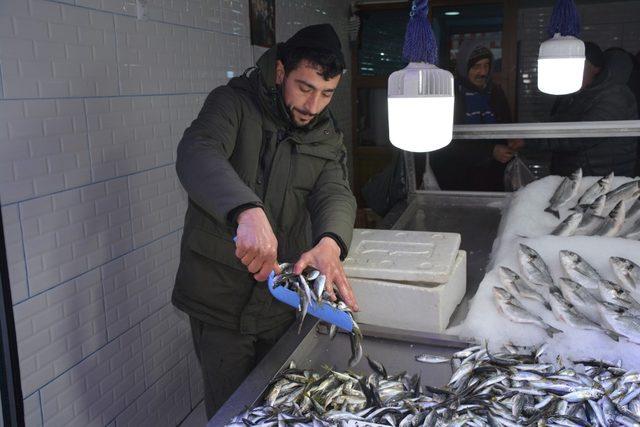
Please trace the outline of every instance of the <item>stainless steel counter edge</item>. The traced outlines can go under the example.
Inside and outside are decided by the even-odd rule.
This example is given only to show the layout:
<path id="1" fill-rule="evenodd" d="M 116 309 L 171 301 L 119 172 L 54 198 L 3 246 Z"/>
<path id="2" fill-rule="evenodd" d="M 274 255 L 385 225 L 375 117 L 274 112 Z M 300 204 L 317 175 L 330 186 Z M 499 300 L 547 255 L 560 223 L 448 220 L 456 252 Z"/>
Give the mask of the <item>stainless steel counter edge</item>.
<path id="1" fill-rule="evenodd" d="M 519 138 L 528 139 L 561 138 L 604 137 L 621 137 L 640 136 L 640 120 L 629 120 L 627 121 L 605 121 L 583 122 L 549 122 L 527 123 L 499 124 L 467 125 L 455 125 L 453 129 L 453 139 L 502 139 Z"/>

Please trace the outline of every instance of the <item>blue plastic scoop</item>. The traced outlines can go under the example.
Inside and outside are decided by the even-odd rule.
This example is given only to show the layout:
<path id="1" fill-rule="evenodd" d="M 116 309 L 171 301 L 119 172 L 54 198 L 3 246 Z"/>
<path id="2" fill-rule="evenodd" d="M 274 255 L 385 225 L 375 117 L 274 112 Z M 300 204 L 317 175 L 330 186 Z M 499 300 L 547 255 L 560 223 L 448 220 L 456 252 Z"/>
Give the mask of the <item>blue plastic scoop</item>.
<path id="1" fill-rule="evenodd" d="M 312 300 L 309 303 L 307 314 L 318 318 L 326 322 L 333 324 L 342 329 L 348 332 L 352 332 L 353 325 L 351 316 L 347 313 L 332 306 L 324 302 L 319 304 Z M 299 295 L 295 292 L 290 290 L 283 286 L 275 286 L 274 280 L 275 278 L 275 271 L 272 271 L 268 278 L 267 285 L 271 294 L 278 300 L 298 310 L 301 302 Z M 233 241 L 236 242 L 236 237 L 233 237 Z"/>
<path id="2" fill-rule="evenodd" d="M 347 332 L 351 332 L 353 326 L 351 316 L 347 313 L 334 307 L 324 302 L 320 304 L 312 300 L 309 303 L 307 314 L 318 318 L 326 322 L 333 324 Z M 297 293 L 282 286 L 275 286 L 274 280 L 276 272 L 272 271 L 268 279 L 267 284 L 272 295 L 278 300 L 297 309 L 300 307 L 300 298 Z"/>

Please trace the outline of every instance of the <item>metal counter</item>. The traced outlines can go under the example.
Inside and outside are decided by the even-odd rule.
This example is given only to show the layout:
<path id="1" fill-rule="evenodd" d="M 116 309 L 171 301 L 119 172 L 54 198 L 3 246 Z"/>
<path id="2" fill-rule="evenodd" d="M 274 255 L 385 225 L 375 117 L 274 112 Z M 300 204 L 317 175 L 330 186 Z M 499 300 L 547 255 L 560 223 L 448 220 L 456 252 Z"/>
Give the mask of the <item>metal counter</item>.
<path id="1" fill-rule="evenodd" d="M 223 426 L 248 407 L 260 402 L 265 391 L 277 373 L 294 361 L 297 367 L 322 372 L 324 366 L 331 366 L 340 371 L 347 370 L 350 353 L 349 335 L 339 333 L 332 342 L 321 326 L 314 319 L 306 318 L 301 335 L 297 335 L 297 325 L 293 325 L 268 354 L 258 365 L 212 419 L 208 423 L 209 427 Z M 383 364 L 391 375 L 405 371 L 411 375 L 421 374 L 421 383 L 433 386 L 441 386 L 447 383 L 453 372 L 449 364 L 426 364 L 415 361 L 415 355 L 425 353 L 449 356 L 459 350 L 467 347 L 470 343 L 454 337 L 428 333 L 424 333 L 361 325 L 364 338 L 363 346 L 364 352 Z M 361 374 L 370 374 L 371 370 L 364 355 L 362 359 L 351 371 Z"/>
<path id="2" fill-rule="evenodd" d="M 464 318 L 468 309 L 467 302 L 475 293 L 484 275 L 499 224 L 502 210 L 508 194 L 502 193 L 431 192 L 416 192 L 411 194 L 409 200 L 398 204 L 384 219 L 382 228 L 424 231 L 444 231 L 460 233 L 462 237 L 461 248 L 467 251 L 467 292 L 464 299 L 452 317 L 450 325 L 456 324 Z M 338 370 L 346 370 L 350 352 L 349 336 L 339 333 L 333 342 L 319 330 L 316 319 L 307 318 L 298 336 L 296 324 L 285 334 L 251 373 L 215 416 L 208 423 L 209 427 L 223 426 L 239 413 L 259 402 L 272 379 L 293 360 L 299 368 L 321 370 L 324 365 L 334 366 Z M 412 374 L 420 372 L 423 384 L 441 386 L 449 380 L 452 372 L 448 364 L 422 364 L 414 360 L 415 355 L 424 353 L 448 355 L 470 344 L 461 339 L 449 336 L 361 325 L 364 336 L 364 353 L 383 363 L 390 373 L 406 371 Z M 369 373 L 370 369 L 365 357 L 353 370 L 360 373 Z"/>

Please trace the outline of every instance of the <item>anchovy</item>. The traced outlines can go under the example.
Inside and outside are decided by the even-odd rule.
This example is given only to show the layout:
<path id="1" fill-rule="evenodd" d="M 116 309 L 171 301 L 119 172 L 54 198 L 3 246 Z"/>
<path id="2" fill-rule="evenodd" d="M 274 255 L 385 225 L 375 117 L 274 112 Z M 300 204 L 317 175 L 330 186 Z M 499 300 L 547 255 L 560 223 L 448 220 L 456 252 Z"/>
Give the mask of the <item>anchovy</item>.
<path id="1" fill-rule="evenodd" d="M 415 357 L 415 360 L 419 362 L 426 363 L 430 363 L 434 364 L 450 362 L 451 358 L 451 357 L 442 356 L 438 355 L 420 354 Z"/>
<path id="2" fill-rule="evenodd" d="M 571 176 L 563 178 L 562 182 L 557 188 L 549 201 L 549 205 L 545 210 L 545 212 L 549 212 L 559 218 L 559 214 L 558 209 L 562 206 L 566 204 L 575 196 L 580 184 L 582 177 L 582 170 L 578 168 Z"/>
<path id="3" fill-rule="evenodd" d="M 452 374 L 447 384 L 440 388 L 427 385 L 420 387 L 419 376 L 404 373 L 382 377 L 386 371 L 378 362 L 372 363 L 370 374 L 362 375 L 352 372 L 341 372 L 329 367 L 324 367 L 324 372 L 304 371 L 291 367 L 277 376 L 266 391 L 262 403 L 239 414 L 227 424 L 235 427 L 250 425 L 273 426 L 293 425 L 298 426 L 373 425 L 402 426 L 594 426 L 635 425 L 638 421 L 638 397 L 640 393 L 640 374 L 629 372 L 615 364 L 598 360 L 573 362 L 585 365 L 584 374 L 569 368 L 540 363 L 537 355 L 542 352 L 541 348 L 528 349 L 511 346 L 511 350 L 489 352 L 486 346 L 471 347 L 450 356 L 461 364 Z M 522 361 L 518 364 L 510 364 L 512 359 Z"/>
<path id="4" fill-rule="evenodd" d="M 582 220 L 584 214 L 577 212 L 570 215 L 557 226 L 551 233 L 551 235 L 560 236 L 570 236 L 574 234 Z"/>

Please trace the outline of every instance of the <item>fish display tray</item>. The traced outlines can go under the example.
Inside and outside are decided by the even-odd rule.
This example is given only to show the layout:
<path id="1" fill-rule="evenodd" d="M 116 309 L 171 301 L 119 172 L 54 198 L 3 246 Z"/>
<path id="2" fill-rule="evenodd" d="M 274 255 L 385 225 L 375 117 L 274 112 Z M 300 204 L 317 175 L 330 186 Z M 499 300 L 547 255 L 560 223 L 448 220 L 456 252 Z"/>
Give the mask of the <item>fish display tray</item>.
<path id="1" fill-rule="evenodd" d="M 207 423 L 208 427 L 216 427 L 224 425 L 246 408 L 259 403 L 272 380 L 294 360 L 297 367 L 322 372 L 324 366 L 329 365 L 340 371 L 348 370 L 348 360 L 350 356 L 349 335 L 338 333 L 334 340 L 330 340 L 324 327 L 308 317 L 305 321 L 301 334 L 297 335 L 297 325 L 293 325 L 288 331 L 258 365 L 212 419 Z M 421 383 L 433 386 L 443 386 L 451 378 L 452 370 L 449 363 L 435 364 L 428 364 L 417 362 L 414 356 L 424 353 L 449 356 L 461 349 L 468 347 L 470 343 L 457 337 L 379 327 L 362 324 L 360 326 L 364 336 L 363 353 L 382 363 L 391 375 L 405 371 L 410 374 L 421 374 Z M 360 374 L 368 374 L 372 372 L 364 356 L 352 370 Z"/>

